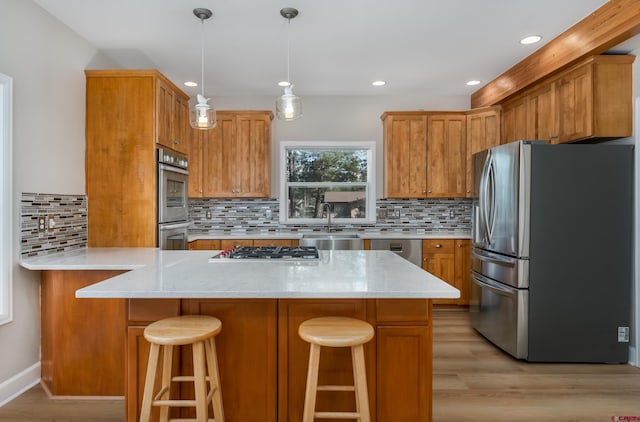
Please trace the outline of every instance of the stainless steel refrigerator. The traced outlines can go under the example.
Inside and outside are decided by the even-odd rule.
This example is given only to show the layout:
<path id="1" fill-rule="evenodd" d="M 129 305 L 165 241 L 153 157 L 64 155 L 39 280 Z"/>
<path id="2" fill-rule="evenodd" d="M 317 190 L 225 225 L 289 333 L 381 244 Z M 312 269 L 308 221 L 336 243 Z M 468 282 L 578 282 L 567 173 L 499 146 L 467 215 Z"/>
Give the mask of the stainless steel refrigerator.
<path id="1" fill-rule="evenodd" d="M 542 362 L 628 362 L 630 329 L 631 322 L 633 203 L 633 146 L 595 144 L 549 145 L 540 141 L 518 141 L 473 154 L 474 176 L 472 278 L 470 301 L 470 316 L 473 327 L 493 343 L 517 358 Z"/>

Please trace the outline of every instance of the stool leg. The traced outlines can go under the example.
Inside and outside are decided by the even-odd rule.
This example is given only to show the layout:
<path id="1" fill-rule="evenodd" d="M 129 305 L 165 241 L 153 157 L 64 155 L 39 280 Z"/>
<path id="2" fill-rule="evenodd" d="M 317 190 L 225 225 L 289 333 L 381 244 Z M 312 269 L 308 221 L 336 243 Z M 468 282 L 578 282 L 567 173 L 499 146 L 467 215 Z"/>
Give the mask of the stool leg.
<path id="1" fill-rule="evenodd" d="M 364 355 L 364 345 L 352 346 L 352 356 L 354 379 L 356 402 L 356 408 L 360 415 L 360 422 L 370 422 L 370 412 L 368 398 L 366 375 Z"/>
<path id="2" fill-rule="evenodd" d="M 140 422 L 149 422 L 150 418 L 153 395 L 154 386 L 160 346 L 157 344 L 152 343 L 151 345 L 148 363 L 144 389 L 141 413 Z"/>
<path id="3" fill-rule="evenodd" d="M 173 346 L 169 345 L 165 345 L 163 348 L 163 358 L 162 377 L 162 381 L 161 388 L 166 390 L 160 398 L 162 400 L 170 398 L 171 380 L 172 372 Z M 169 410 L 169 406 L 160 406 L 160 413 L 159 422 L 168 422 Z"/>
<path id="4" fill-rule="evenodd" d="M 221 391 L 221 386 L 220 382 L 217 355 L 215 343 L 215 337 L 212 337 L 205 342 L 205 355 L 206 353 L 208 371 L 210 382 L 210 388 L 214 390 L 212 401 L 215 422 L 225 422 Z"/>
<path id="5" fill-rule="evenodd" d="M 196 405 L 196 422 L 208 422 L 208 408 L 206 396 L 207 396 L 206 386 L 205 369 L 204 342 L 200 341 L 192 344 L 193 352 L 194 378 L 195 397 Z"/>
<path id="6" fill-rule="evenodd" d="M 309 364 L 308 367 L 307 380 L 304 405 L 303 418 L 302 422 L 313 422 L 314 418 L 317 391 L 318 375 L 319 368 L 320 348 L 321 346 L 314 344 L 310 344 Z"/>

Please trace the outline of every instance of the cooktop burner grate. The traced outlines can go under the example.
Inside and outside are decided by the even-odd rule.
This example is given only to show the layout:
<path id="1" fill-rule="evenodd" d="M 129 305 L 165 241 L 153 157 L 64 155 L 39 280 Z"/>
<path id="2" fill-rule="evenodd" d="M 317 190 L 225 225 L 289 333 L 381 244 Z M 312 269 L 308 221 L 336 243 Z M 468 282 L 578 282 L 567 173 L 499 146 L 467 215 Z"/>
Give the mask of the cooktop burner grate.
<path id="1" fill-rule="evenodd" d="M 308 260 L 319 259 L 317 247 L 313 246 L 262 246 L 258 247 L 252 246 L 231 247 L 213 256 L 210 260 L 230 260 L 234 259 L 241 260 L 267 260 L 271 259 L 284 260 Z"/>

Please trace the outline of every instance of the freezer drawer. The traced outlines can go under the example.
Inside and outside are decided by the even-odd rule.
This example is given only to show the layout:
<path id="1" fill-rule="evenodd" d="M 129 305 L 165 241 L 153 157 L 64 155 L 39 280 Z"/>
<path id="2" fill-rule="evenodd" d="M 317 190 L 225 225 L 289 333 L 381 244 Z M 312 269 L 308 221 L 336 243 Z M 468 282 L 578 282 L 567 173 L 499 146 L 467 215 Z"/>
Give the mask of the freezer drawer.
<path id="1" fill-rule="evenodd" d="M 482 250 L 474 247 L 471 256 L 471 265 L 474 272 L 484 275 L 500 283 L 503 283 L 515 288 L 529 288 L 529 260 L 506 256 Z"/>
<path id="2" fill-rule="evenodd" d="M 470 305 L 470 318 L 473 327 L 494 344 L 513 356 L 520 359 L 526 359 L 528 354 L 528 289 L 515 289 L 496 282 L 476 273 L 472 273 Z"/>

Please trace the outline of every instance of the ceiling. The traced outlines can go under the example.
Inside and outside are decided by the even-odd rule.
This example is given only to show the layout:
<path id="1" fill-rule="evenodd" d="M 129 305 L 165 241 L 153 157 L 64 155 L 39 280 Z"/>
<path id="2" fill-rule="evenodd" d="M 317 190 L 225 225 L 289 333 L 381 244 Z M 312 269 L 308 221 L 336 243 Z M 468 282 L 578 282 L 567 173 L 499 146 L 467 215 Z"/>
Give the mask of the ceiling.
<path id="1" fill-rule="evenodd" d="M 200 81 L 200 39 L 202 26 L 191 10 L 197 7 L 210 8 L 215 15 L 204 23 L 205 39 L 205 96 L 278 96 L 282 91 L 276 82 L 287 79 L 287 38 L 291 49 L 291 78 L 297 95 L 469 95 L 481 86 L 469 87 L 465 82 L 474 78 L 487 83 L 605 3 L 601 0 L 406 0 L 394 2 L 387 0 L 36 0 L 34 1 L 124 68 L 157 68 L 190 95 L 195 95 L 201 89 L 182 86 L 185 81 Z M 288 24 L 279 12 L 282 7 L 295 7 L 301 13 Z M 532 34 L 543 35 L 542 43 L 527 46 L 519 44 L 520 38 Z M 372 87 L 371 82 L 380 79 L 387 81 L 384 87 Z"/>

